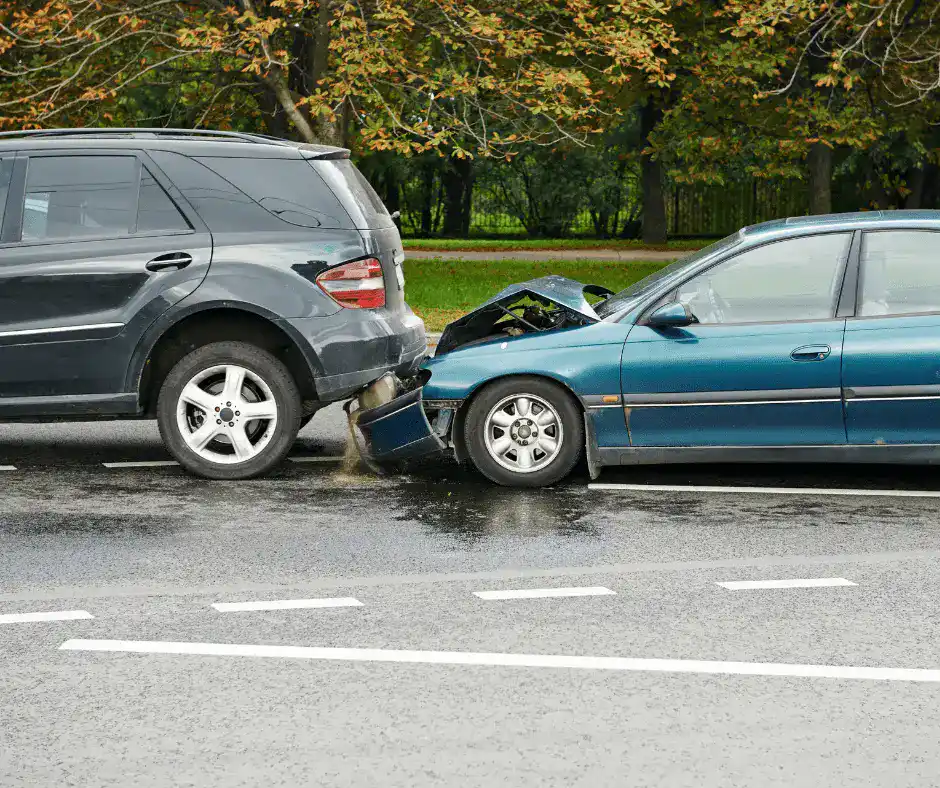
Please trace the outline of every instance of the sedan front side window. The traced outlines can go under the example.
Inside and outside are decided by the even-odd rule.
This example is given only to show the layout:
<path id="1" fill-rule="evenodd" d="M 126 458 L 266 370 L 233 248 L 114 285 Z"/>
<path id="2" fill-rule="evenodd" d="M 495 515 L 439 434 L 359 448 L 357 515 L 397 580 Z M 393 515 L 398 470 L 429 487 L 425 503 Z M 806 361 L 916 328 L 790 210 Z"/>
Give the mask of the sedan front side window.
<path id="1" fill-rule="evenodd" d="M 774 242 L 744 252 L 701 273 L 679 287 L 676 300 L 687 306 L 700 324 L 715 324 L 798 321 L 827 319 L 833 316 L 841 282 L 843 267 L 851 239 L 851 233 L 835 233 L 802 237 Z"/>

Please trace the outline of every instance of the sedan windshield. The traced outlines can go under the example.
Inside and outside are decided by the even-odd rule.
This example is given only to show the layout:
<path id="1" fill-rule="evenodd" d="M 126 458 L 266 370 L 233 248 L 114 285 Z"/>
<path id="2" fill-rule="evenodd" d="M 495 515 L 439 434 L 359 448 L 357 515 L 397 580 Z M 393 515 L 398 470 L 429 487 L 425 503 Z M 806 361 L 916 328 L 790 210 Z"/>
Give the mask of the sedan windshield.
<path id="1" fill-rule="evenodd" d="M 602 303 L 595 305 L 595 311 L 598 316 L 603 319 L 623 310 L 634 302 L 639 300 L 657 287 L 660 282 L 693 265 L 704 258 L 734 246 L 740 239 L 740 233 L 734 233 L 702 249 L 688 255 L 667 265 L 612 296 Z"/>

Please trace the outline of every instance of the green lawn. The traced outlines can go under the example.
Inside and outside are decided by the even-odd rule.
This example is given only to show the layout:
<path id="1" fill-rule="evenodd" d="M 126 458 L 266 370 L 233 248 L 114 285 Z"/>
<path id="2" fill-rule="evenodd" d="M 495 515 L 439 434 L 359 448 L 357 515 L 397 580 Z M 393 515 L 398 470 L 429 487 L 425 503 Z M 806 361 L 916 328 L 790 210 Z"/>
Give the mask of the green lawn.
<path id="1" fill-rule="evenodd" d="M 685 251 L 700 249 L 712 241 L 705 239 L 690 239 L 669 241 L 666 245 L 647 245 L 638 240 L 551 239 L 492 240 L 482 239 L 414 239 L 408 238 L 403 241 L 405 249 L 453 251 L 488 251 L 578 249 L 644 249 Z"/>
<path id="2" fill-rule="evenodd" d="M 449 322 L 471 310 L 509 284 L 524 281 L 549 274 L 559 274 L 586 283 L 598 284 L 617 291 L 661 268 L 666 263 L 652 262 L 555 261 L 522 261 L 514 260 L 476 261 L 406 260 L 404 267 L 406 281 L 405 292 L 406 300 L 425 321 L 429 331 L 439 331 Z"/>

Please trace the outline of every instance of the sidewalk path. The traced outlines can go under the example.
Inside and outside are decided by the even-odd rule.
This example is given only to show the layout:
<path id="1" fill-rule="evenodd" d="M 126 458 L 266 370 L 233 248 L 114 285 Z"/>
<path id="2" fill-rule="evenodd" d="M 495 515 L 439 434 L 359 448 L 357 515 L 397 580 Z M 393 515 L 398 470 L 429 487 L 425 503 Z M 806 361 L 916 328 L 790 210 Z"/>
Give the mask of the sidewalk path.
<path id="1" fill-rule="evenodd" d="M 539 261 L 554 260 L 577 260 L 663 262 L 671 261 L 690 253 L 682 250 L 614 249 L 586 249 L 524 250 L 486 251 L 463 251 L 412 249 L 405 248 L 406 259 L 435 259 L 472 261 L 517 260 Z"/>

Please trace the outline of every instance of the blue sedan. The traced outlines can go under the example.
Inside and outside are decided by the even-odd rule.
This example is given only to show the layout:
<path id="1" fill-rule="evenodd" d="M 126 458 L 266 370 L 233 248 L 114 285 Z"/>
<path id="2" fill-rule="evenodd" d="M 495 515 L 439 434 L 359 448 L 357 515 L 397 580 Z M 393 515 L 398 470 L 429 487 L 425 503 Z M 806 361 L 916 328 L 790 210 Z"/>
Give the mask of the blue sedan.
<path id="1" fill-rule="evenodd" d="M 449 451 L 498 484 L 532 487 L 554 484 L 569 474 L 583 455 L 593 478 L 603 466 L 682 462 L 940 462 L 940 211 L 894 211 L 784 219 L 749 227 L 669 266 L 618 293 L 553 275 L 512 286 L 446 328 L 435 354 L 399 397 L 359 412 L 359 424 L 371 456 L 381 463 Z"/>

